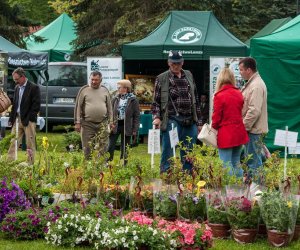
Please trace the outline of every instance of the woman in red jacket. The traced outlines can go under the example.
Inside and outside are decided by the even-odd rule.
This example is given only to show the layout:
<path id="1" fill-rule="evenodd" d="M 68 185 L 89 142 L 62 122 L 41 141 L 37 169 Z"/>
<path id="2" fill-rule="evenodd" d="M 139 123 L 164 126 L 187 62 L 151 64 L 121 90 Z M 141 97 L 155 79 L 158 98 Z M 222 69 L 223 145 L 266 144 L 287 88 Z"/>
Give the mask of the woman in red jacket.
<path id="1" fill-rule="evenodd" d="M 220 159 L 224 162 L 225 167 L 229 168 L 229 174 L 232 175 L 234 174 L 239 177 L 243 176 L 243 171 L 240 167 L 240 157 L 242 149 L 242 145 L 247 143 L 249 139 L 242 119 L 242 109 L 244 101 L 241 93 L 235 84 L 235 78 L 233 72 L 228 68 L 222 69 L 217 78 L 216 89 L 214 99 L 212 121 L 212 127 L 218 131 L 217 141 L 219 154 Z"/>

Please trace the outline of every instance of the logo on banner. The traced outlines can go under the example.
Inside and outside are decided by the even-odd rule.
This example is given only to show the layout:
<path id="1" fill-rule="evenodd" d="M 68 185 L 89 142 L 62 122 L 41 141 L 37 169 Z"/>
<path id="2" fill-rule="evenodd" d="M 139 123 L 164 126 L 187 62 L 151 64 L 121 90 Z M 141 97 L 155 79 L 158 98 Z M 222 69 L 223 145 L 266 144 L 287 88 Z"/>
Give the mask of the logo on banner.
<path id="1" fill-rule="evenodd" d="M 97 60 L 92 60 L 91 62 L 91 66 L 90 64 L 91 71 L 100 71 L 100 69 L 99 60 L 95 61 Z"/>
<path id="2" fill-rule="evenodd" d="M 66 53 L 64 56 L 65 61 L 70 61 L 71 56 L 69 55 L 71 54 Z"/>
<path id="3" fill-rule="evenodd" d="M 220 72 L 221 68 L 221 66 L 217 64 L 213 64 L 211 67 L 211 73 L 215 75 L 216 75 Z"/>
<path id="4" fill-rule="evenodd" d="M 189 43 L 194 43 L 200 40 L 202 36 L 202 32 L 198 29 L 194 27 L 184 27 L 175 31 L 172 35 L 171 39 L 176 43 L 185 44 L 183 43 L 191 44 Z"/>

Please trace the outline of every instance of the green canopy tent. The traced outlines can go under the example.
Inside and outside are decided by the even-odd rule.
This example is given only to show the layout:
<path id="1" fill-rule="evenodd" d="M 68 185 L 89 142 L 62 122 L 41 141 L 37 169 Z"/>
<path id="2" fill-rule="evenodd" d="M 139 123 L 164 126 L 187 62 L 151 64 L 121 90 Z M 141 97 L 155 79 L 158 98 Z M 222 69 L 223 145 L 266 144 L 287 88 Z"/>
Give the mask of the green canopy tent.
<path id="1" fill-rule="evenodd" d="M 5 76 L 4 83 L 4 88 L 7 92 L 10 98 L 13 98 L 14 88 L 15 85 L 11 78 L 10 74 L 15 68 L 20 67 L 24 68 L 28 72 L 27 76 L 32 80 L 36 81 L 38 75 L 40 70 L 46 70 L 48 67 L 48 53 L 42 52 L 30 52 L 26 50 L 20 48 L 14 44 L 4 38 L 0 35 L 0 51 L 1 55 L 5 53 L 5 58 L 7 61 L 7 66 L 9 70 L 9 76 Z"/>
<path id="2" fill-rule="evenodd" d="M 250 41 L 251 39 L 260 37 L 271 34 L 273 32 L 291 20 L 293 19 L 290 17 L 286 17 L 288 18 L 274 19 L 271 21 L 259 31 L 245 42 L 249 47 L 250 45 Z"/>
<path id="3" fill-rule="evenodd" d="M 225 29 L 211 11 L 171 11 L 167 17 L 163 20 L 159 26 L 146 37 L 138 41 L 122 45 L 122 51 L 123 65 L 125 74 L 139 74 L 155 76 L 167 69 L 167 58 L 170 50 L 180 50 L 183 54 L 185 60 L 184 64 L 184 68 L 191 70 L 195 78 L 199 93 L 207 92 L 209 88 L 209 60 L 211 56 L 222 57 L 242 57 L 248 55 L 248 50 L 247 46 Z"/>
<path id="4" fill-rule="evenodd" d="M 273 145 L 276 129 L 285 129 L 285 126 L 288 126 L 290 131 L 300 132 L 300 61 L 300 15 L 299 15 L 269 35 L 262 37 L 252 39 L 250 44 L 251 54 L 257 61 L 258 69 L 267 86 L 268 92 L 268 114 L 269 132 L 265 142 L 271 150 L 283 149 Z"/>
<path id="5" fill-rule="evenodd" d="M 210 56 L 216 56 L 227 57 L 225 56 L 236 57 L 247 55 L 247 46 L 225 29 L 211 11 L 171 11 L 169 15 L 165 18 L 159 26 L 145 38 L 136 42 L 124 44 L 122 48 L 122 54 L 123 60 L 148 60 L 167 59 L 168 51 L 172 49 L 181 50 L 186 60 L 209 60 Z"/>
<path id="6" fill-rule="evenodd" d="M 74 50 L 71 42 L 76 39 L 77 36 L 75 32 L 76 28 L 76 24 L 74 22 L 67 14 L 63 13 L 63 14 L 42 29 L 34 33 L 35 36 L 39 36 L 47 40 L 41 43 L 35 42 L 32 36 L 26 37 L 25 40 L 28 50 L 33 51 L 38 51 L 49 52 L 49 61 L 52 62 L 70 61 L 70 56 Z"/>

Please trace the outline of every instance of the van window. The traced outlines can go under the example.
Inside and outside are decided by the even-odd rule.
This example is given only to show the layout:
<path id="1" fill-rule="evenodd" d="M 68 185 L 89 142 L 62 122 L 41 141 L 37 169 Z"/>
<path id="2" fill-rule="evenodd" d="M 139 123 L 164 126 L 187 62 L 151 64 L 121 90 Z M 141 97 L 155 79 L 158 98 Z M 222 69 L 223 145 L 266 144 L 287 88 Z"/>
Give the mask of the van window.
<path id="1" fill-rule="evenodd" d="M 80 65 L 49 65 L 48 73 L 49 77 L 48 86 L 61 86 L 68 87 L 73 86 L 80 87 L 86 84 L 87 78 L 87 70 L 86 66 Z M 47 82 L 48 81 L 45 81 L 41 83 L 42 85 L 46 86 Z"/>

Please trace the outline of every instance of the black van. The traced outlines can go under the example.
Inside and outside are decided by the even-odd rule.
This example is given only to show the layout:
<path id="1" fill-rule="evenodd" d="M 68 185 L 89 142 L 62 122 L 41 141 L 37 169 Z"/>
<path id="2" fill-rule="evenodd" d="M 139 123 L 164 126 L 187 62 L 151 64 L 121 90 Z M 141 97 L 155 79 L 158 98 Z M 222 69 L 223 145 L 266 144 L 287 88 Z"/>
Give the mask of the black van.
<path id="1" fill-rule="evenodd" d="M 41 72 L 38 78 L 37 83 L 39 84 L 41 92 L 41 109 L 40 116 L 44 117 L 47 122 L 48 120 L 48 130 L 52 129 L 53 125 L 64 124 L 73 124 L 74 120 L 74 109 L 76 97 L 79 89 L 87 83 L 87 64 L 82 62 L 50 62 L 48 65 L 48 71 Z"/>

